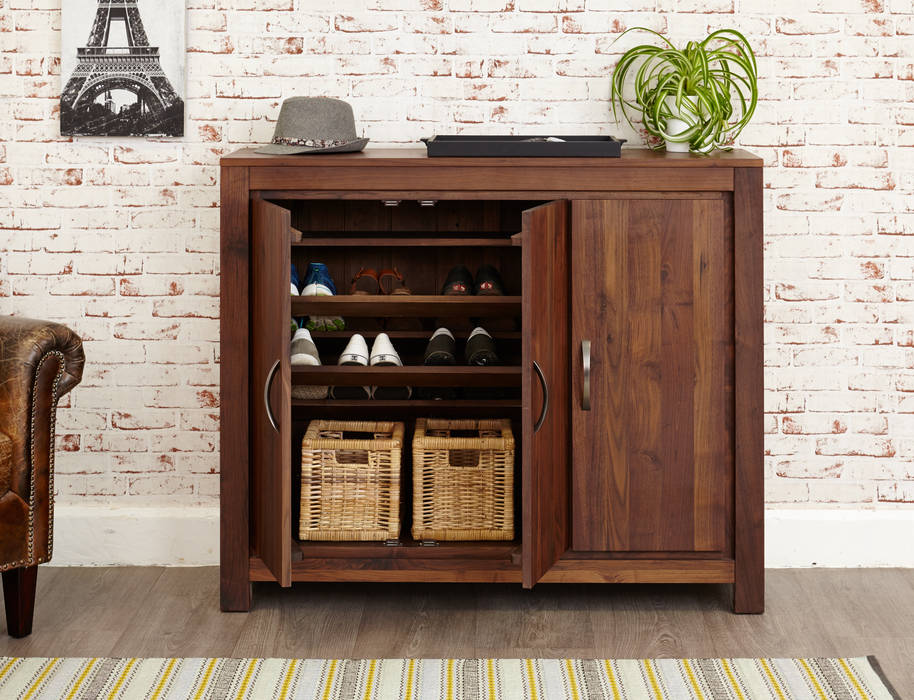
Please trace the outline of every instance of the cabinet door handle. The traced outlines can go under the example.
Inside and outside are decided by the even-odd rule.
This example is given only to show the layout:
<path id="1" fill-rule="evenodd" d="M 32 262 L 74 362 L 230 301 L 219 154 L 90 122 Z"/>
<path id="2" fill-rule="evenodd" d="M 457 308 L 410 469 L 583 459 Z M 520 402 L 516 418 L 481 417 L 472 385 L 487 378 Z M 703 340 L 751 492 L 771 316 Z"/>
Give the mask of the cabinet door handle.
<path id="1" fill-rule="evenodd" d="M 591 411 L 591 400 L 590 396 L 591 390 L 591 341 L 587 340 L 582 340 L 582 347 L 583 373 L 582 400 L 582 410 Z"/>
<path id="2" fill-rule="evenodd" d="M 548 385 L 544 375 L 540 367 L 535 360 L 533 363 L 533 368 L 537 375 L 541 384 L 543 396 L 543 401 L 541 413 L 534 427 L 534 433 L 538 432 L 541 428 L 547 416 L 549 404 L 549 398 Z"/>
<path id="3" fill-rule="evenodd" d="M 270 403 L 270 391 L 273 380 L 280 365 L 280 360 L 276 360 L 268 373 L 264 386 L 263 394 L 265 411 L 268 419 L 274 430 L 278 433 L 280 432 L 280 427 L 273 414 Z"/>

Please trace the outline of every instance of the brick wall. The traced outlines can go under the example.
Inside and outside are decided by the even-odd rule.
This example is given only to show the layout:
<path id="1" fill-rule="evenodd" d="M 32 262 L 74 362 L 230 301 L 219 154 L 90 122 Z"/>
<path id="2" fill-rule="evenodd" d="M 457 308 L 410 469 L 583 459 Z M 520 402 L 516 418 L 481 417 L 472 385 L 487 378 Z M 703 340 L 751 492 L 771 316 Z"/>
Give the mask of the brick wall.
<path id="1" fill-rule="evenodd" d="M 642 24 L 683 40 L 726 25 L 747 32 L 760 57 L 762 99 L 755 120 L 740 142 L 766 158 L 766 409 L 768 497 L 771 504 L 855 504 L 870 508 L 914 501 L 914 2 L 907 0 L 339 0 L 192 0 L 188 3 L 187 136 L 179 140 L 61 139 L 58 120 L 60 0 L 0 0 L 0 312 L 62 319 L 84 336 L 89 363 L 85 380 L 59 413 L 58 484 L 61 502 L 137 504 L 215 503 L 218 495 L 218 156 L 242 145 L 269 140 L 280 100 L 293 94 L 347 97 L 373 144 L 404 144 L 441 131 L 506 132 L 560 124 L 563 131 L 631 133 L 609 124 L 608 75 L 623 44 L 612 43 L 624 28 Z"/>

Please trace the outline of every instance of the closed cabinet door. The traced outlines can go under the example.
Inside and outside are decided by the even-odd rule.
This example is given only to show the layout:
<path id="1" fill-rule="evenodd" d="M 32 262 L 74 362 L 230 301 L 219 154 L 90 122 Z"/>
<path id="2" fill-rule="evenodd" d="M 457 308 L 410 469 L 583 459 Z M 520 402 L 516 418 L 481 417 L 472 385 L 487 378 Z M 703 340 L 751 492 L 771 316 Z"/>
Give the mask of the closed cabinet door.
<path id="1" fill-rule="evenodd" d="M 702 198 L 629 199 L 573 201 L 571 217 L 571 430 L 572 436 L 571 497 L 572 546 L 577 551 L 700 553 L 725 556 L 732 551 L 733 431 L 733 305 L 731 200 L 727 194 Z"/>

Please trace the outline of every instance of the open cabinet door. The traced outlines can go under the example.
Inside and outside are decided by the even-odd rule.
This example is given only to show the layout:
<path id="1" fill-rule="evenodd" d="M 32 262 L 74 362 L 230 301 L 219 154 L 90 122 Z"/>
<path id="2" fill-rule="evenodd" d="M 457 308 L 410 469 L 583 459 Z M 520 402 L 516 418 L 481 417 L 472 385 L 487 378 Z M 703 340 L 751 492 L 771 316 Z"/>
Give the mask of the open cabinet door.
<path id="1" fill-rule="evenodd" d="M 290 212 L 260 199 L 252 201 L 251 272 L 251 304 L 252 390 L 250 415 L 252 439 L 251 483 L 253 516 L 252 540 L 255 551 L 282 586 L 291 586 L 291 377 L 289 353 L 289 329 L 291 314 L 290 275 Z"/>
<path id="2" fill-rule="evenodd" d="M 522 579 L 524 588 L 531 588 L 568 548 L 569 540 L 569 396 L 570 368 L 568 350 L 569 316 L 569 202 L 557 201 L 523 212 L 523 306 L 522 497 Z"/>

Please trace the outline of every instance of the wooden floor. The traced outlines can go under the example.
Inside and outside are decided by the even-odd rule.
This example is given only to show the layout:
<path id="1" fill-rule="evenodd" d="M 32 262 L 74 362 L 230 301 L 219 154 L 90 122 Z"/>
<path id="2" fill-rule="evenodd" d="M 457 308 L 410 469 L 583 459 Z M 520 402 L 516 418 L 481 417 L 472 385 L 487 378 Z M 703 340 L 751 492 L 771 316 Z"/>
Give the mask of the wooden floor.
<path id="1" fill-rule="evenodd" d="M 728 586 L 540 586 L 530 592 L 513 585 L 297 584 L 290 593 L 268 583 L 255 586 L 255 608 L 249 613 L 222 614 L 218 608 L 218 572 L 215 568 L 189 569 L 137 568 L 70 569 L 41 567 L 34 634 L 23 641 L 0 636 L 0 655 L 50 656 L 409 657 L 586 657 L 851 656 L 875 654 L 902 697 L 914 697 L 914 570 L 882 569 L 820 570 L 769 570 L 766 615 L 740 616 L 730 614 Z"/>

